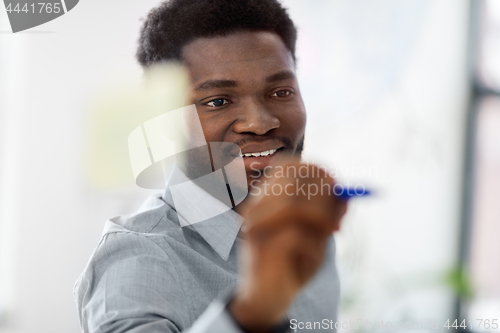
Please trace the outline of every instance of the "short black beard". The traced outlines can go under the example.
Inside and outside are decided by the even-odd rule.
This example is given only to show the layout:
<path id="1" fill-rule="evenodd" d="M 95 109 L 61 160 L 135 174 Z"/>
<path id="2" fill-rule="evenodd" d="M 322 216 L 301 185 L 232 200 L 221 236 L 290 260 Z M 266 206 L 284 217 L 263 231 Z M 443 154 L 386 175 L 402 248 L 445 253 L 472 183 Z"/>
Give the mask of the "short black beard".
<path id="1" fill-rule="evenodd" d="M 213 171 L 213 164 L 207 160 L 205 152 L 208 147 L 199 147 L 181 154 L 184 156 L 178 158 L 178 165 L 191 180 L 205 175 Z M 304 146 L 305 134 L 304 134 L 293 151 L 292 142 L 287 138 L 281 137 L 274 139 L 278 142 L 280 142 L 284 145 L 283 149 L 294 157 L 301 158 Z M 263 141 L 270 140 L 267 138 L 265 139 L 245 138 L 234 143 L 235 144 L 240 147 L 248 142 Z M 228 149 L 224 151 L 225 158 L 229 162 L 236 157 L 238 153 L 233 149 Z M 210 154 L 211 160 L 213 157 L 213 153 Z"/>
<path id="2" fill-rule="evenodd" d="M 213 152 L 211 152 L 209 161 L 205 150 L 209 147 L 203 146 L 205 147 L 199 147 L 183 153 L 182 156 L 178 156 L 177 163 L 178 166 L 189 179 L 193 180 L 214 171 L 212 160 L 214 157 Z M 282 143 L 285 151 L 292 156 L 301 159 L 304 146 L 305 135 L 303 135 L 294 150 L 291 141 L 287 138 L 281 137 L 277 138 L 273 138 L 278 142 Z M 270 138 L 261 138 L 257 139 L 248 137 L 234 143 L 240 147 L 245 144 L 251 142 L 266 141 Z M 239 151 L 235 152 L 234 149 L 228 149 L 224 151 L 224 160 L 228 159 L 226 164 L 233 160 L 237 155 Z M 220 195 L 224 196 L 225 194 L 210 193 L 216 197 Z M 213 192 L 209 189 L 205 189 L 208 193 Z M 223 178 L 220 180 L 226 182 Z"/>
<path id="3" fill-rule="evenodd" d="M 305 134 L 304 134 L 299 142 L 299 143 L 295 151 L 294 156 L 300 158 L 302 157 L 303 147 L 304 149 Z"/>

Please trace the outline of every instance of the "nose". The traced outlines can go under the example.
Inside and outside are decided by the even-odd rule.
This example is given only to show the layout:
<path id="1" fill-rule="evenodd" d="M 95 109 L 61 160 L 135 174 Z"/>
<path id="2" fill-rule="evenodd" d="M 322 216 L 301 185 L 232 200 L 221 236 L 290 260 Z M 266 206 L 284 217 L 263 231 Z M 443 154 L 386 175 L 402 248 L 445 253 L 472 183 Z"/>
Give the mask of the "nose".
<path id="1" fill-rule="evenodd" d="M 233 131 L 239 134 L 246 133 L 250 133 L 258 135 L 264 135 L 274 129 L 279 128 L 280 124 L 280 120 L 267 108 L 263 102 L 254 99 L 250 99 L 242 103 L 239 113 L 238 118 L 233 124 Z"/>

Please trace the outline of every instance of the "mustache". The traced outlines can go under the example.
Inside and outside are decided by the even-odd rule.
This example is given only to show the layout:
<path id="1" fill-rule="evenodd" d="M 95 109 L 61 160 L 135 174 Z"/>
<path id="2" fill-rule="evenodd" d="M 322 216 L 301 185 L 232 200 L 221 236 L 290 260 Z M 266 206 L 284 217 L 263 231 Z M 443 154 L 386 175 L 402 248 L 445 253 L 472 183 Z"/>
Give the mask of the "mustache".
<path id="1" fill-rule="evenodd" d="M 245 145 L 251 143 L 273 142 L 279 143 L 283 145 L 285 149 L 286 148 L 292 148 L 292 142 L 289 138 L 280 136 L 264 137 L 260 136 L 256 137 L 246 137 L 238 140 L 234 142 L 232 142 L 240 147 L 240 148 Z"/>
<path id="2" fill-rule="evenodd" d="M 233 142 L 211 142 L 209 146 L 212 168 L 218 169 L 228 164 L 236 158 L 238 157 L 242 146 L 251 143 L 266 143 L 273 142 L 283 147 L 282 148 L 295 156 L 300 157 L 302 152 L 304 137 L 302 137 L 294 151 L 293 141 L 286 137 L 278 136 L 253 136 L 249 135 L 249 136 L 241 138 Z"/>
<path id="3" fill-rule="evenodd" d="M 278 144 L 283 145 L 284 150 L 289 150 L 293 148 L 292 142 L 289 138 L 281 136 L 273 136 L 269 137 L 263 136 L 248 136 L 235 141 L 233 143 L 241 148 L 242 147 L 247 144 L 252 143 L 274 142 Z M 228 146 L 227 153 L 232 154 L 238 154 L 234 150 L 229 147 Z"/>

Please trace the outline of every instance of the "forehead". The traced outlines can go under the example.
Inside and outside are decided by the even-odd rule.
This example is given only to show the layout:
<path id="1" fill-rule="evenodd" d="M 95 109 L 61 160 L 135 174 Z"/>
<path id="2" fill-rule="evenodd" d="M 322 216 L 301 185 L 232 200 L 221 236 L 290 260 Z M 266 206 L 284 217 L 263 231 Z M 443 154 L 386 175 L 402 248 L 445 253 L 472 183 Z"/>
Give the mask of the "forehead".
<path id="1" fill-rule="evenodd" d="M 258 79 L 262 76 L 266 76 L 284 70 L 295 71 L 295 65 L 290 53 L 281 39 L 277 34 L 269 32 L 241 32 L 228 35 L 208 38 L 199 38 L 188 44 L 183 49 L 182 56 L 190 72 L 194 83 L 207 79 L 225 79 L 238 80 L 252 77 Z"/>

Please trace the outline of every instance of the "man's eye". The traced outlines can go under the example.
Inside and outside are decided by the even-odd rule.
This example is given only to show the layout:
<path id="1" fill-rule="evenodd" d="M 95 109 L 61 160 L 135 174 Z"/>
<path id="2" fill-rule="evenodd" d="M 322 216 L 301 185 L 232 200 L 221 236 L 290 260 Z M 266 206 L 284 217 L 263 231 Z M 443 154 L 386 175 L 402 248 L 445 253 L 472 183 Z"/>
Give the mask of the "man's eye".
<path id="1" fill-rule="evenodd" d="M 270 96 L 274 97 L 285 97 L 289 96 L 291 92 L 288 90 L 281 90 L 277 91 Z"/>
<path id="2" fill-rule="evenodd" d="M 229 103 L 229 101 L 223 98 L 219 98 L 212 100 L 204 104 L 210 107 L 218 107 Z"/>

